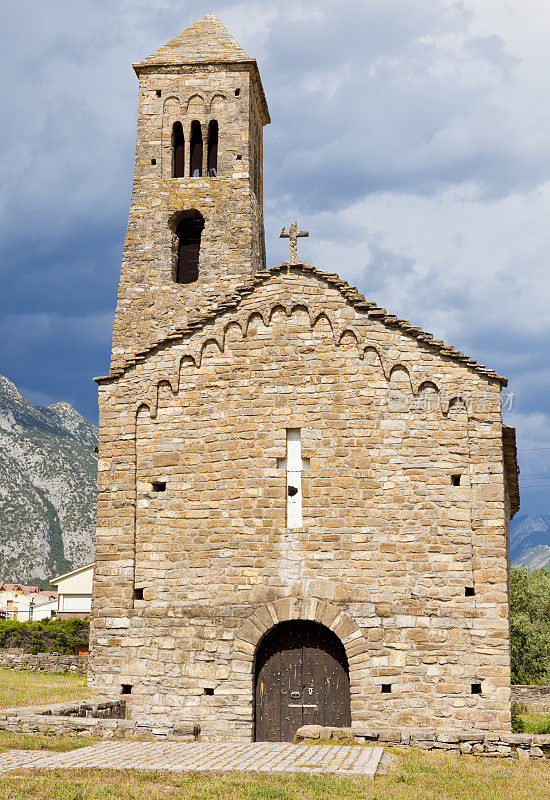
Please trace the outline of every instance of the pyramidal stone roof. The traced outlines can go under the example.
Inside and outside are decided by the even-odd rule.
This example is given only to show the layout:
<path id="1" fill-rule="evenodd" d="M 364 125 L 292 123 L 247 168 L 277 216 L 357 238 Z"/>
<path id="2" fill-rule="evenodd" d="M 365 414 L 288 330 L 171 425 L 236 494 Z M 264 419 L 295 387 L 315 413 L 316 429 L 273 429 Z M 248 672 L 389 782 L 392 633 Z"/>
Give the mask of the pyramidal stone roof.
<path id="1" fill-rule="evenodd" d="M 426 347 L 471 369 L 489 380 L 495 380 L 503 386 L 507 385 L 507 378 L 502 376 L 440 340 L 407 320 L 398 318 L 377 305 L 374 301 L 368 301 L 355 287 L 351 286 L 335 273 L 328 273 L 304 263 L 291 264 L 284 262 L 280 265 L 256 272 L 246 281 L 209 308 L 190 317 L 185 325 L 176 328 L 144 349 L 125 359 L 123 366 L 113 368 L 108 375 L 94 378 L 97 383 L 102 384 L 119 378 L 131 367 L 145 360 L 147 355 L 159 347 L 165 346 L 175 341 L 186 339 L 228 311 L 232 311 L 238 308 L 243 300 L 274 277 L 289 271 L 312 275 L 339 291 L 346 300 L 357 310 L 389 327 L 394 328 L 422 343 Z"/>
<path id="2" fill-rule="evenodd" d="M 196 22 L 155 52 L 133 66 L 138 76 L 142 70 L 154 70 L 154 68 L 173 67 L 184 65 L 215 64 L 230 63 L 247 65 L 246 69 L 250 70 L 253 84 L 256 90 L 262 124 L 270 124 L 269 111 L 256 60 L 250 57 L 232 36 L 218 18 L 213 14 L 209 13 Z"/>
<path id="3" fill-rule="evenodd" d="M 256 63 L 236 41 L 217 17 L 210 12 L 159 49 L 134 66 L 135 70 L 150 66 L 176 65 L 224 62 L 241 62 Z"/>

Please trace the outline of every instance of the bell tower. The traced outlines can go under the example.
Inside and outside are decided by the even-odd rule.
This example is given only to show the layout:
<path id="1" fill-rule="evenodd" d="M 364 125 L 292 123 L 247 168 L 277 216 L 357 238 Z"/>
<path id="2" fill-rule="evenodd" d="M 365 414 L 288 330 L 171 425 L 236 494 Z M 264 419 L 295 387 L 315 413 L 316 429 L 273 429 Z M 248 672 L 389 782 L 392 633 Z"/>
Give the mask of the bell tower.
<path id="1" fill-rule="evenodd" d="M 190 313 L 206 308 L 257 270 L 265 268 L 265 249 L 263 215 L 263 126 L 271 121 L 256 61 L 250 58 L 213 14 L 208 14 L 134 67 L 139 80 L 139 98 L 134 181 L 113 332 L 112 369 L 123 365 L 124 361 L 184 324 Z"/>

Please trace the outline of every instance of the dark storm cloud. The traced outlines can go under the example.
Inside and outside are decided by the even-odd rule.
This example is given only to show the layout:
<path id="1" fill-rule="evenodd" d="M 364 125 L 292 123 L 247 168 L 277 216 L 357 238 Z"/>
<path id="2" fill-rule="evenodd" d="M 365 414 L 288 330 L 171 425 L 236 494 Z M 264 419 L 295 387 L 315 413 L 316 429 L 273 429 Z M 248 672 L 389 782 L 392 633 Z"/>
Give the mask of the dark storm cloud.
<path id="1" fill-rule="evenodd" d="M 498 196 L 519 183 L 526 187 L 540 179 L 542 153 L 520 152 L 506 130 L 513 122 L 507 109 L 499 105 L 494 86 L 505 83 L 517 59 L 505 52 L 505 43 L 497 36 L 473 36 L 468 33 L 469 14 L 456 5 L 449 8 L 435 2 L 415 3 L 373 3 L 336 3 L 317 18 L 290 22 L 284 17 L 273 23 L 268 45 L 264 48 L 268 70 L 266 81 L 274 120 L 284 120 L 284 128 L 267 132 L 277 168 L 269 175 L 273 192 L 291 191 L 301 195 L 310 208 L 335 207 L 367 192 L 398 190 L 432 194 L 448 184 L 475 178 L 486 197 Z M 446 35 L 462 36 L 461 49 L 458 53 L 444 45 Z M 544 169 L 549 172 L 548 153 L 544 153 Z"/>

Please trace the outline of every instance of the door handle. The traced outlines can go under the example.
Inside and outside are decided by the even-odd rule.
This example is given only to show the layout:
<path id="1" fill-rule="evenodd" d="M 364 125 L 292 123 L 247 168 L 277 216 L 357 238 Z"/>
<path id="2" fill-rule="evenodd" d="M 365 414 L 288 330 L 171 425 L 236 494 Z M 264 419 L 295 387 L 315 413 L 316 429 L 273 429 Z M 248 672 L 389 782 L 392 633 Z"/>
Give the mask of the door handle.
<path id="1" fill-rule="evenodd" d="M 300 692 L 298 691 L 292 691 L 290 694 L 291 698 L 294 699 L 299 699 L 300 697 Z"/>

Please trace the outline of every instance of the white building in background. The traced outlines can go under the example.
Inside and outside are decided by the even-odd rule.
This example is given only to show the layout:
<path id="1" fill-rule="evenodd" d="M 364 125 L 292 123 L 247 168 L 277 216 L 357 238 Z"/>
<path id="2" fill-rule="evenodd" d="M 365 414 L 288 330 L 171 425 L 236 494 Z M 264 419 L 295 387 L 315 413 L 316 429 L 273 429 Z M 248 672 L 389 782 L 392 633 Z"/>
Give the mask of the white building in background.
<path id="1" fill-rule="evenodd" d="M 32 586 L 0 582 L 0 619 L 8 619 L 23 621 L 42 619 L 57 615 L 58 595 L 56 591 L 48 590 L 40 590 L 37 585 Z"/>
<path id="2" fill-rule="evenodd" d="M 50 580 L 50 584 L 58 591 L 58 596 L 57 618 L 77 617 L 83 618 L 89 616 L 91 609 L 93 570 L 93 562 L 59 576 Z"/>
<path id="3" fill-rule="evenodd" d="M 52 617 L 56 617 L 58 608 L 58 596 L 51 598 L 45 598 L 41 597 L 35 598 L 29 609 L 29 620 L 36 621 Z"/>

